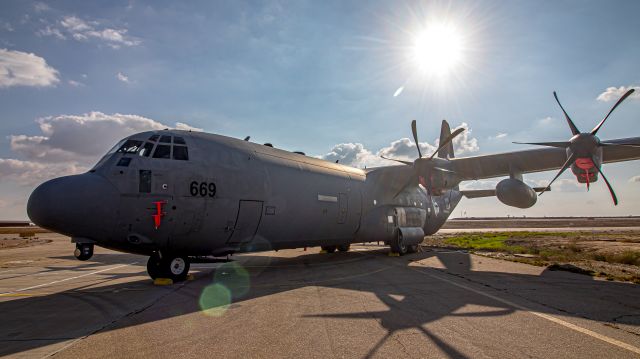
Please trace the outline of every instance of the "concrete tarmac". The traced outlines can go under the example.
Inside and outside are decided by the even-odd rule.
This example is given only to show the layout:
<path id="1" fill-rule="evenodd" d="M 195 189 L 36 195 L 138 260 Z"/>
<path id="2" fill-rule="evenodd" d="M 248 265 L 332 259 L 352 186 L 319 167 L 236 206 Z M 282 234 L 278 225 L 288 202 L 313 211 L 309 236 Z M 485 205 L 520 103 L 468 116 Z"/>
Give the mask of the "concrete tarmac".
<path id="1" fill-rule="evenodd" d="M 192 264 L 193 280 L 169 286 L 155 286 L 145 273 L 146 258 L 99 249 L 90 261 L 81 262 L 72 257 L 73 246 L 66 237 L 46 234 L 54 240 L 49 244 L 0 251 L 0 356 L 33 358 L 122 357 L 328 358 L 397 357 L 443 358 L 588 357 L 625 358 L 640 357 L 640 286 L 632 284 L 596 280 L 587 276 L 471 255 L 459 251 L 433 250 L 401 257 L 388 257 L 386 247 L 354 245 L 349 253 L 319 254 L 318 248 L 287 250 L 234 256 L 235 262 Z"/>

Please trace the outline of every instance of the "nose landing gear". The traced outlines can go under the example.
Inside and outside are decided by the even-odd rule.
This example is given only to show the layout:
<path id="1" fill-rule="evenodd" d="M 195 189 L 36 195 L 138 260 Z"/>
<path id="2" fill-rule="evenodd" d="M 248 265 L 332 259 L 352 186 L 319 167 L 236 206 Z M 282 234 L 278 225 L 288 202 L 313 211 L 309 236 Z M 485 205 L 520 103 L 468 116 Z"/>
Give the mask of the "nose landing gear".
<path id="1" fill-rule="evenodd" d="M 150 277 L 155 280 L 157 278 L 167 278 L 171 279 L 175 282 L 180 281 L 184 281 L 187 277 L 190 267 L 190 262 L 188 257 L 180 255 L 163 255 L 162 257 L 157 253 L 155 253 L 149 257 L 147 264 L 147 271 Z"/>
<path id="2" fill-rule="evenodd" d="M 94 249 L 94 245 L 89 243 L 76 243 L 76 248 L 74 252 L 74 255 L 78 260 L 85 261 L 91 258 L 93 254 Z"/>

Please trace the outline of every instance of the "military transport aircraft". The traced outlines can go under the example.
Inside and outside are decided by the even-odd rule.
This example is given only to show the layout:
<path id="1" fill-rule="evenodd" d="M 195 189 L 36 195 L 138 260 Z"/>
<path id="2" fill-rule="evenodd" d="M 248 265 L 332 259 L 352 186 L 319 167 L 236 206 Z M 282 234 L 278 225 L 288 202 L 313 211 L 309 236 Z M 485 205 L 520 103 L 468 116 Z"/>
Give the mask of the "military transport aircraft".
<path id="1" fill-rule="evenodd" d="M 150 256 L 147 266 L 149 276 L 182 280 L 186 278 L 193 257 L 220 256 L 243 252 L 319 246 L 327 252 L 347 251 L 351 243 L 383 241 L 399 254 L 416 251 L 424 236 L 435 233 L 444 223 L 463 195 L 469 198 L 495 196 L 506 205 L 527 209 L 537 202 L 536 192 L 544 192 L 550 188 L 532 188 L 523 182 L 523 174 L 561 168 L 549 185 L 570 166 L 579 182 L 590 184 L 602 176 L 616 205 L 618 200 L 601 167 L 605 163 L 640 159 L 640 137 L 601 141 L 595 136 L 611 113 L 634 90 L 629 90 L 590 133 L 581 133 L 564 110 L 565 116 L 574 136 L 568 142 L 543 142 L 534 144 L 552 147 L 455 159 L 452 140 L 464 130 L 451 131 L 447 122 L 443 120 L 438 150 L 424 158 L 418 145 L 418 158 L 412 162 L 395 160 L 404 164 L 363 170 L 251 142 L 212 134 L 174 130 L 151 131 L 135 134 L 121 141 L 87 173 L 53 179 L 37 187 L 29 198 L 27 211 L 30 218 L 37 225 L 71 237 L 76 246 L 75 255 L 80 261 L 92 257 L 94 245 Z M 492 190 L 461 191 L 458 186 L 462 181 L 508 176 Z M 413 140 L 418 143 L 416 122 L 412 121 Z"/>

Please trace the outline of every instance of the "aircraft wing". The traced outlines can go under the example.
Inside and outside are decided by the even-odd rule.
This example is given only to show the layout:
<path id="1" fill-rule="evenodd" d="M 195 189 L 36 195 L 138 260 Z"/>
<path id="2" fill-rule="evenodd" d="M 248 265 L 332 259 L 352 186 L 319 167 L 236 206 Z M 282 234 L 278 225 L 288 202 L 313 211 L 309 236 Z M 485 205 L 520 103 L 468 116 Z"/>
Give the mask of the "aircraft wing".
<path id="1" fill-rule="evenodd" d="M 547 171 L 561 168 L 567 158 L 565 149 L 559 148 L 538 148 L 512 152 L 451 159 L 452 169 L 464 180 L 471 180 L 507 176 L 512 172 L 529 173 Z M 623 146 L 603 146 L 603 163 L 609 163 L 640 159 L 640 147 Z M 640 146 L 640 137 L 603 141 L 607 143 L 618 144 L 630 144 Z"/>

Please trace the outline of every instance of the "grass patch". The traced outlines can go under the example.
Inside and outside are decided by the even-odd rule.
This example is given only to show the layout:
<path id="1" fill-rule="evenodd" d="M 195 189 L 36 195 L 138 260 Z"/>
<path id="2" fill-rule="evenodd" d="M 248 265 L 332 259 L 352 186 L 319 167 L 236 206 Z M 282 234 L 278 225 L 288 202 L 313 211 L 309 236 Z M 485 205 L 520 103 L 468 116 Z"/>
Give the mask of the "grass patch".
<path id="1" fill-rule="evenodd" d="M 488 233 L 486 234 L 476 234 L 457 236 L 449 238 L 444 241 L 445 244 L 468 249 L 480 250 L 503 251 L 513 253 L 526 253 L 527 249 L 522 246 L 517 246 L 509 244 L 508 241 L 511 237 L 507 235 L 498 233 Z"/>
<path id="2" fill-rule="evenodd" d="M 631 265 L 640 266 L 640 252 L 636 251 L 627 250 L 620 253 L 607 254 L 597 253 L 592 255 L 592 259 L 598 261 L 610 263 L 615 263 Z"/>

